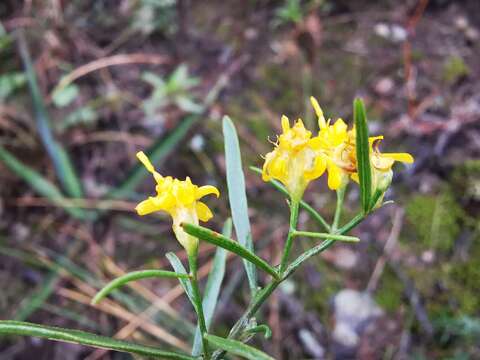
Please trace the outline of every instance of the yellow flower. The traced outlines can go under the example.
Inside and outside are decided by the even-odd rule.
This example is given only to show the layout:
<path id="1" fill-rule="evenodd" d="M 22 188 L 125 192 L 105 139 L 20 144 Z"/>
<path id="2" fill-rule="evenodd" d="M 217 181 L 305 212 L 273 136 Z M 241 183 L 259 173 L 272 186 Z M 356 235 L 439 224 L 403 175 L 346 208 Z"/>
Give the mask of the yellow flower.
<path id="1" fill-rule="evenodd" d="M 265 162 L 263 167 L 262 178 L 265 182 L 274 179 L 279 181 L 285 186 L 293 200 L 297 201 L 301 199 L 304 191 L 310 181 L 315 179 L 322 175 L 326 167 L 326 161 L 322 158 L 315 156 L 319 143 L 316 139 L 311 139 L 311 132 L 305 129 L 304 125 L 301 119 L 297 120 L 293 127 L 290 127 L 289 119 L 283 115 L 281 121 L 283 133 L 278 138 L 274 150 L 269 153 L 265 156 Z"/>
<path id="2" fill-rule="evenodd" d="M 340 118 L 336 120 L 334 124 L 330 125 L 330 120 L 326 121 L 322 111 L 316 99 L 312 96 L 310 99 L 317 116 L 320 130 L 316 140 L 318 143 L 318 149 L 317 156 L 323 159 L 326 163 L 328 174 L 328 185 L 331 190 L 336 190 L 345 185 L 348 180 L 348 176 L 352 174 L 356 169 L 355 148 L 354 142 L 352 143 L 350 134 L 344 121 Z"/>
<path id="3" fill-rule="evenodd" d="M 326 121 L 322 111 L 316 99 L 312 96 L 310 99 L 317 115 L 320 129 L 318 137 L 319 147 L 318 156 L 326 159 L 328 175 L 328 185 L 332 190 L 336 190 L 347 182 L 349 176 L 358 183 L 359 181 L 357 169 L 356 148 L 356 140 L 355 129 L 348 130 L 346 125 L 342 119 L 338 119 L 333 125 L 330 125 L 330 120 Z M 369 137 L 370 151 L 370 158 L 372 170 L 372 186 L 374 191 L 377 189 L 383 192 L 387 189 L 391 181 L 392 175 L 391 169 L 395 161 L 400 161 L 406 163 L 411 163 L 415 160 L 409 153 L 380 153 L 378 146 L 379 142 L 383 139 L 383 136 Z"/>
<path id="4" fill-rule="evenodd" d="M 414 157 L 408 153 L 381 153 L 379 149 L 379 145 L 384 136 L 369 137 L 370 151 L 370 159 L 372 175 L 372 189 L 374 192 L 378 190 L 382 193 L 386 191 L 390 184 L 393 176 L 392 168 L 395 162 L 398 161 L 405 163 L 414 163 Z M 352 179 L 358 183 L 359 182 L 358 173 L 356 172 L 352 175 Z M 384 197 L 382 196 L 379 201 Z"/>
<path id="5" fill-rule="evenodd" d="M 218 198 L 219 192 L 217 188 L 209 185 L 199 187 L 191 182 L 189 176 L 183 181 L 169 177 L 164 177 L 157 172 L 148 158 L 143 152 L 138 152 L 137 157 L 154 177 L 157 184 L 156 189 L 157 195 L 149 198 L 143 201 L 136 206 L 137 213 L 142 216 L 158 211 L 163 211 L 169 214 L 173 220 L 173 230 L 178 240 L 188 253 L 192 254 L 198 248 L 198 239 L 186 233 L 181 226 L 183 222 L 198 225 L 199 220 L 205 222 L 212 218 L 213 214 L 206 204 L 198 200 L 208 194 L 215 194 Z"/>

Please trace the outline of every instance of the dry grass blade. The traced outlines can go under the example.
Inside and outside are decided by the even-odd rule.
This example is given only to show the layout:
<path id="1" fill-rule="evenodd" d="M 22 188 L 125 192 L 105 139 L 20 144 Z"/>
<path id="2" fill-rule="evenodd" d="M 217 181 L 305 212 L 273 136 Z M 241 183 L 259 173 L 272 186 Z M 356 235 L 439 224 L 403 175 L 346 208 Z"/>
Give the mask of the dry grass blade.
<path id="1" fill-rule="evenodd" d="M 111 315 L 128 322 L 131 322 L 138 318 L 139 322 L 139 326 L 138 327 L 162 341 L 179 349 L 187 351 L 189 350 L 189 345 L 164 329 L 150 322 L 149 319 L 142 317 L 142 315 L 135 315 L 112 301 L 107 300 L 96 306 L 100 310 Z M 61 288 L 57 291 L 59 295 L 66 298 L 80 303 L 89 306 L 90 302 L 96 291 L 95 289 L 91 288 L 87 285 L 77 281 L 74 283 L 84 290 L 88 290 L 89 294 L 87 296 L 83 293 L 65 288 Z"/>
<path id="2" fill-rule="evenodd" d="M 107 67 L 121 65 L 140 63 L 156 65 L 164 64 L 169 62 L 169 58 L 161 55 L 139 53 L 137 54 L 121 54 L 98 59 L 83 65 L 77 68 L 65 76 L 54 89 L 50 94 L 50 98 L 52 98 L 56 92 L 61 90 L 79 78 L 84 76 L 90 73 Z"/>

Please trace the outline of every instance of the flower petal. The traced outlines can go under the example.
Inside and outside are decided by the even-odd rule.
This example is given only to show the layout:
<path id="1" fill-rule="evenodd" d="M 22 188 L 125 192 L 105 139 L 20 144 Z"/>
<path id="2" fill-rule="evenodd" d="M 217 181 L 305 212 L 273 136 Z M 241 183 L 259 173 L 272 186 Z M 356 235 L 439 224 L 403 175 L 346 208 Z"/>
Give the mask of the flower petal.
<path id="1" fill-rule="evenodd" d="M 415 161 L 414 160 L 413 156 L 407 153 L 381 153 L 380 156 L 383 157 L 394 159 L 395 161 L 399 161 L 405 163 L 412 163 Z"/>
<path id="2" fill-rule="evenodd" d="M 357 183 L 359 184 L 359 178 L 358 173 L 352 173 L 351 175 L 351 179 Z"/>
<path id="3" fill-rule="evenodd" d="M 336 190 L 340 187 L 342 180 L 342 172 L 340 168 L 335 165 L 332 161 L 329 161 L 328 166 L 328 187 L 332 190 Z"/>
<path id="4" fill-rule="evenodd" d="M 209 194 L 215 194 L 217 198 L 218 198 L 220 194 L 218 189 L 216 187 L 209 185 L 205 185 L 207 186 L 202 186 L 197 189 L 196 190 L 195 195 L 196 199 L 199 199 Z"/>
<path id="5" fill-rule="evenodd" d="M 139 151 L 136 155 L 139 160 L 145 167 L 154 177 L 157 183 L 163 180 L 163 178 L 155 169 L 151 162 L 143 151 Z"/>
<path id="6" fill-rule="evenodd" d="M 326 127 L 326 121 L 322 110 L 317 100 L 312 96 L 310 97 L 310 101 L 318 118 L 318 121 L 320 129 L 322 129 Z"/>
<path id="7" fill-rule="evenodd" d="M 139 203 L 135 208 L 135 209 L 140 216 L 146 215 L 151 213 L 154 212 L 161 210 L 155 202 L 155 198 L 151 197 Z"/>
<path id="8" fill-rule="evenodd" d="M 314 160 L 314 164 L 313 169 L 309 171 L 307 169 L 304 173 L 304 176 L 306 180 L 310 181 L 315 179 L 319 177 L 325 172 L 327 164 L 326 165 L 326 160 L 321 156 L 317 156 Z"/>
<path id="9" fill-rule="evenodd" d="M 213 214 L 206 204 L 202 202 L 197 202 L 196 205 L 196 209 L 199 220 L 206 222 L 210 220 L 213 216 Z"/>
<path id="10" fill-rule="evenodd" d="M 282 115 L 281 120 L 281 124 L 283 132 L 284 133 L 288 132 L 289 129 L 290 131 L 290 125 L 288 117 L 284 115 Z"/>

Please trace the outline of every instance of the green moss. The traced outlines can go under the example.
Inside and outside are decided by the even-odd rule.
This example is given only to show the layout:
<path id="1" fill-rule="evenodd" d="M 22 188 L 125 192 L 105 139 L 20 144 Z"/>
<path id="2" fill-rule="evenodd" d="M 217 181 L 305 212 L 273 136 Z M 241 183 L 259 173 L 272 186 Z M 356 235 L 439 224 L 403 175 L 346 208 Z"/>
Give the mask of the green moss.
<path id="1" fill-rule="evenodd" d="M 414 197 L 409 202 L 406 209 L 407 219 L 412 226 L 417 239 L 416 244 L 420 250 L 429 249 L 433 249 L 445 252 L 450 251 L 461 229 L 460 222 L 463 217 L 463 209 L 458 205 L 451 191 L 447 190 L 442 193 L 434 196 L 430 195 L 418 195 Z"/>
<path id="2" fill-rule="evenodd" d="M 463 77 L 467 76 L 470 72 L 470 69 L 461 56 L 455 55 L 450 55 L 446 60 L 443 66 L 443 79 L 449 84 L 453 84 Z"/>
<path id="3" fill-rule="evenodd" d="M 480 160 L 475 159 L 471 159 L 466 161 L 454 169 L 452 177 L 453 188 L 458 192 L 461 197 L 467 200 L 471 200 L 480 201 Z"/>
<path id="4" fill-rule="evenodd" d="M 398 310 L 398 309 L 402 302 L 403 290 L 404 286 L 390 269 L 386 269 L 383 275 L 379 286 L 375 294 L 375 299 L 379 306 L 388 311 L 392 312 Z"/>

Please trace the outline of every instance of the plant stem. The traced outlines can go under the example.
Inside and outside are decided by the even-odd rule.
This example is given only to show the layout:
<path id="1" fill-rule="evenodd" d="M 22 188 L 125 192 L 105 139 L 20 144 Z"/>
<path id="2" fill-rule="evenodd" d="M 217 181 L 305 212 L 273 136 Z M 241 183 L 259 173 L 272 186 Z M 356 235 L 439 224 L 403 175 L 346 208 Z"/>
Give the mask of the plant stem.
<path id="1" fill-rule="evenodd" d="M 282 257 L 279 270 L 279 273 L 282 274 L 286 267 L 288 260 L 289 255 L 292 247 L 294 235 L 293 235 L 296 230 L 297 220 L 298 222 L 299 200 L 293 200 L 290 204 L 290 217 L 289 230 Z"/>
<path id="2" fill-rule="evenodd" d="M 337 229 L 340 219 L 343 207 L 343 205 L 346 189 L 346 185 L 341 187 L 336 191 L 337 196 L 337 200 L 336 209 L 333 222 L 331 226 L 330 233 L 335 233 Z"/>
<path id="3" fill-rule="evenodd" d="M 249 319 L 256 315 L 257 312 L 261 306 L 270 296 L 273 292 L 284 279 L 277 280 L 273 280 L 261 290 L 257 292 L 255 297 L 250 304 L 245 312 L 241 317 L 234 325 L 229 333 L 228 338 L 235 339 L 240 333 L 245 325 L 248 323 Z M 217 351 L 212 355 L 212 360 L 216 360 L 221 359 L 224 355 L 226 351 Z"/>
<path id="4" fill-rule="evenodd" d="M 348 236 L 336 234 L 324 233 L 315 232 L 299 231 L 294 231 L 292 236 L 301 236 L 317 238 L 329 239 L 348 242 L 357 242 L 360 240 L 356 237 L 352 236 Z"/>
<path id="5" fill-rule="evenodd" d="M 334 232 L 337 234 L 343 234 L 347 233 L 352 229 L 355 227 L 365 219 L 365 215 L 363 213 L 359 213 L 351 220 L 346 224 L 339 229 Z"/>
<path id="6" fill-rule="evenodd" d="M 206 359 L 210 359 L 210 353 L 207 342 L 203 336 L 208 333 L 207 330 L 205 318 L 203 310 L 202 299 L 200 293 L 198 284 L 197 271 L 198 270 L 197 257 L 198 247 L 194 254 L 188 254 L 188 259 L 190 270 L 190 282 L 192 287 L 193 293 L 193 298 L 195 305 L 195 309 L 197 314 L 198 322 L 200 330 L 202 337 L 202 341 L 203 351 Z"/>

